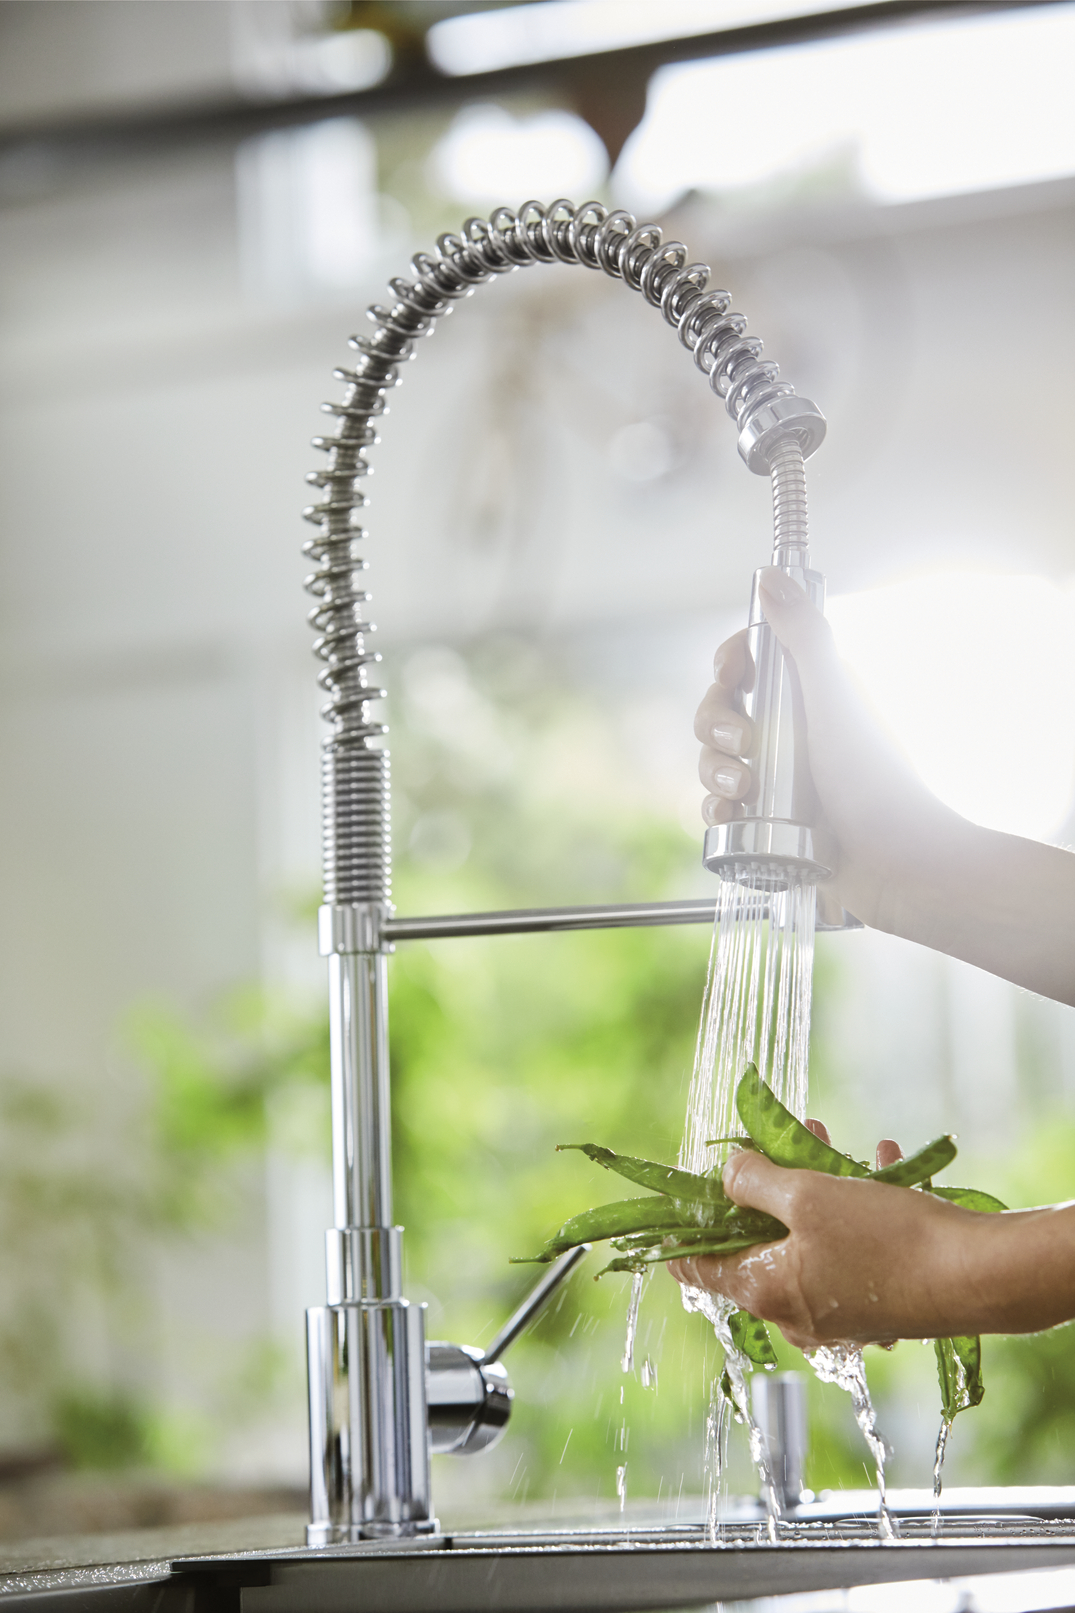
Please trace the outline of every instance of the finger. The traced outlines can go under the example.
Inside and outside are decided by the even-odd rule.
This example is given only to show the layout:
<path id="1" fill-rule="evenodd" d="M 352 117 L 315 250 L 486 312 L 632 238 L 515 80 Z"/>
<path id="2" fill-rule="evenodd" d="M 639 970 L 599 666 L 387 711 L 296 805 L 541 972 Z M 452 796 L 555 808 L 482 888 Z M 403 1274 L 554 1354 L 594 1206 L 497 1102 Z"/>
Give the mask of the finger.
<path id="1" fill-rule="evenodd" d="M 733 1202 L 741 1206 L 762 1210 L 789 1224 L 788 1215 L 795 1192 L 798 1178 L 802 1173 L 777 1166 L 761 1154 L 744 1150 L 734 1152 L 725 1164 L 722 1176 L 724 1190 Z"/>
<path id="2" fill-rule="evenodd" d="M 704 822 L 711 827 L 730 821 L 738 815 L 738 804 L 724 797 L 708 794 L 703 800 L 701 807 L 701 814 Z"/>
<path id="3" fill-rule="evenodd" d="M 754 783 L 750 768 L 746 764 L 715 750 L 703 748 L 699 761 L 699 776 L 703 784 L 711 794 L 722 797 L 730 801 L 742 801 L 749 798 Z"/>
<path id="4" fill-rule="evenodd" d="M 881 762 L 892 768 L 894 759 L 890 745 L 884 740 L 841 664 L 828 623 L 800 586 L 778 568 L 766 568 L 759 579 L 759 594 L 765 614 L 794 665 L 802 693 L 808 729 L 811 758 L 822 761 L 824 769 L 853 780 L 862 774 L 864 758 L 869 758 L 874 768 Z M 903 778 L 903 767 L 899 763 L 896 776 Z"/>
<path id="5" fill-rule="evenodd" d="M 703 744 L 736 756 L 748 755 L 753 742 L 754 724 L 729 704 L 728 692 L 713 684 L 699 706 L 694 721 L 694 734 Z"/>
<path id="6" fill-rule="evenodd" d="M 818 1120 L 808 1118 L 805 1122 L 807 1129 L 811 1131 L 813 1135 L 817 1137 L 827 1145 L 831 1147 L 831 1138 L 827 1128 L 824 1123 Z"/>
<path id="7" fill-rule="evenodd" d="M 806 677 L 808 670 L 824 665 L 835 656 L 831 632 L 821 612 L 815 607 L 803 588 L 778 567 L 763 568 L 759 578 L 759 592 L 765 615 L 782 643 L 795 660 L 801 677 Z"/>
<path id="8" fill-rule="evenodd" d="M 876 1165 L 878 1169 L 883 1169 L 903 1159 L 903 1153 L 899 1144 L 894 1139 L 884 1138 L 878 1142 L 876 1150 Z"/>
<path id="9" fill-rule="evenodd" d="M 741 1271 L 742 1256 L 695 1256 L 682 1258 L 667 1263 L 667 1271 L 683 1286 L 719 1294 L 744 1307 L 750 1306 L 751 1290 Z"/>
<path id="10" fill-rule="evenodd" d="M 747 641 L 747 630 L 743 629 L 721 644 L 714 656 L 714 677 L 717 684 L 726 690 L 741 688 L 748 691 L 754 687 L 754 665 Z"/>

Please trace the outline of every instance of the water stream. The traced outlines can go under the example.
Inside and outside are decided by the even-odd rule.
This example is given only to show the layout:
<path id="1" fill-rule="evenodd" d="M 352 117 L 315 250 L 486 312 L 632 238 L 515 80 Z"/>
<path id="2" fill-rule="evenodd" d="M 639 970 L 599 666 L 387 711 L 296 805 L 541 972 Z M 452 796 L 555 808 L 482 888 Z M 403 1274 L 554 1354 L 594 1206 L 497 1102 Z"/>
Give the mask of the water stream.
<path id="1" fill-rule="evenodd" d="M 942 1418 L 937 1439 L 933 1472 L 933 1509 L 931 1517 L 931 1537 L 935 1539 L 939 1536 L 941 1528 L 942 1473 L 948 1439 L 953 1424 L 946 1418 Z"/>
<path id="2" fill-rule="evenodd" d="M 746 1064 L 753 1060 L 776 1094 L 800 1119 L 805 1115 L 815 914 L 815 885 L 796 881 L 784 892 L 771 892 L 723 879 L 719 886 L 712 947 L 679 1164 L 694 1173 L 710 1170 L 719 1157 L 705 1144 L 708 1138 L 745 1135 L 734 1105 L 735 1086 Z M 715 1538 L 720 1507 L 729 1409 L 745 1427 L 765 1506 L 769 1539 L 779 1537 L 780 1505 L 764 1436 L 752 1415 L 748 1379 L 753 1366 L 733 1345 L 728 1321 L 733 1305 L 699 1288 L 683 1286 L 683 1305 L 707 1317 L 724 1351 L 730 1406 L 719 1375 L 713 1387 L 706 1434 L 707 1531 Z"/>
<path id="3" fill-rule="evenodd" d="M 794 880 L 784 892 L 770 892 L 722 879 L 679 1165 L 696 1173 L 710 1169 L 719 1157 L 706 1144 L 707 1138 L 745 1135 L 733 1102 L 736 1085 L 745 1065 L 752 1060 L 781 1101 L 802 1121 L 806 1109 L 816 893 L 814 884 Z M 708 1317 L 724 1350 L 735 1415 L 745 1424 L 767 1514 L 769 1538 L 778 1539 L 780 1508 L 764 1438 L 751 1414 L 747 1382 L 752 1366 L 733 1346 L 727 1320 L 733 1306 L 697 1288 L 683 1287 L 683 1305 Z M 896 1539 L 898 1532 L 887 1505 L 885 1486 L 886 1447 L 877 1429 L 860 1350 L 841 1346 L 815 1351 L 810 1361 L 819 1378 L 849 1391 L 856 1419 L 876 1464 L 879 1499 L 878 1528 L 882 1539 Z M 723 1398 L 718 1385 L 711 1402 L 706 1445 L 708 1528 L 715 1533 L 724 1463 L 722 1446 Z"/>
<path id="4" fill-rule="evenodd" d="M 642 1291 L 646 1275 L 645 1271 L 638 1271 L 633 1274 L 626 1324 L 624 1350 L 621 1359 L 621 1369 L 625 1374 L 632 1373 L 634 1365 L 634 1350 L 637 1331 Z"/>
<path id="5" fill-rule="evenodd" d="M 717 1157 L 705 1140 L 717 1136 L 745 1135 L 734 1106 L 734 1088 L 746 1063 L 752 1060 L 775 1093 L 800 1120 L 805 1115 L 815 912 L 815 885 L 796 881 L 785 892 L 768 892 L 723 879 L 719 885 L 714 935 L 689 1097 L 685 1132 L 679 1163 L 685 1169 L 700 1173 L 713 1165 Z"/>
<path id="6" fill-rule="evenodd" d="M 879 1500 L 878 1529 L 881 1540 L 898 1539 L 898 1527 L 889 1510 L 887 1503 L 885 1472 L 887 1448 L 877 1428 L 876 1415 L 868 1389 L 862 1349 L 852 1345 L 841 1344 L 814 1350 L 807 1358 L 821 1382 L 834 1384 L 850 1393 L 855 1418 L 874 1459 Z"/>

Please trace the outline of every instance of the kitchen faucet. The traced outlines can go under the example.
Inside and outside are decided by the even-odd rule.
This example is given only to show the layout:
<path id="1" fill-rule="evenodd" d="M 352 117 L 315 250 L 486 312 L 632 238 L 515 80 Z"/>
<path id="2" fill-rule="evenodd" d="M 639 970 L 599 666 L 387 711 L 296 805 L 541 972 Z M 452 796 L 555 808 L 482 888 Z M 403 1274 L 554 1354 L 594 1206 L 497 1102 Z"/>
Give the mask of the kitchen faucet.
<path id="1" fill-rule="evenodd" d="M 334 1215 L 327 1239 L 327 1303 L 307 1312 L 311 1471 L 310 1545 L 434 1532 L 429 1452 L 480 1450 L 499 1437 L 510 1415 L 511 1388 L 500 1356 L 585 1251 L 573 1251 L 546 1275 L 487 1351 L 424 1340 L 424 1307 L 408 1303 L 401 1291 L 401 1228 L 393 1224 L 386 964 L 395 942 L 409 939 L 713 921 L 713 900 L 409 918 L 396 916 L 391 903 L 389 756 L 370 708 L 386 694 L 377 684 L 358 545 L 367 450 L 378 440 L 375 424 L 403 364 L 455 303 L 492 278 L 538 263 L 573 264 L 606 273 L 658 308 L 737 425 L 739 453 L 751 471 L 772 481 L 776 532 L 773 560 L 822 600 L 824 581 L 808 564 L 804 461 L 825 437 L 825 417 L 783 379 L 723 290 L 709 288 L 710 271 L 657 227 L 596 203 L 559 202 L 498 209 L 412 259 L 412 278 L 391 280 L 389 305 L 370 307 L 371 333 L 352 339 L 355 367 L 335 371 L 345 397 L 323 406 L 335 422 L 334 434 L 313 439 L 328 463 L 309 478 L 321 497 L 305 514 L 316 530 L 304 547 L 315 566 L 308 581 L 329 733 L 322 750 L 324 902 L 319 915 L 319 943 L 329 961 Z M 821 877 L 804 808 L 803 750 L 784 655 L 760 613 L 755 586 L 750 631 L 759 676 L 749 710 L 761 733 L 759 802 L 706 835 L 705 864 L 726 879 L 779 890 L 795 870 Z"/>

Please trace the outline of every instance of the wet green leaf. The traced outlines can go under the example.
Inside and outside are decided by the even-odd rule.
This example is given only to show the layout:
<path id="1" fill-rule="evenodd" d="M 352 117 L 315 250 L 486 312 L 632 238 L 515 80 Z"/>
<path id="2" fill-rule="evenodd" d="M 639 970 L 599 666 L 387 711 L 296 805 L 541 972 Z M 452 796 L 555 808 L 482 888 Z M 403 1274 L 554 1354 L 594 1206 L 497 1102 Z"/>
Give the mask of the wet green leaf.
<path id="1" fill-rule="evenodd" d="M 938 1366 L 938 1377 L 941 1391 L 943 1419 L 950 1424 L 959 1412 L 979 1405 L 984 1395 L 981 1366 L 981 1342 L 979 1337 L 955 1336 L 934 1340 Z"/>
<path id="2" fill-rule="evenodd" d="M 728 1318 L 732 1339 L 737 1349 L 756 1365 L 764 1367 L 776 1367 L 777 1359 L 765 1322 L 745 1310 L 737 1310 Z"/>

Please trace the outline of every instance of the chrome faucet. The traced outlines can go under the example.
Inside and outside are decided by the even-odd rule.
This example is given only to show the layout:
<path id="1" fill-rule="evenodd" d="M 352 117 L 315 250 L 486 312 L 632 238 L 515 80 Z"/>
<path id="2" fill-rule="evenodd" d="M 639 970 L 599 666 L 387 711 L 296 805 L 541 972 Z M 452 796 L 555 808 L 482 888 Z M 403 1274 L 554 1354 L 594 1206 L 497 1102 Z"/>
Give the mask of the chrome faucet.
<path id="1" fill-rule="evenodd" d="M 822 443 L 826 420 L 811 401 L 797 397 L 722 290 L 709 289 L 709 268 L 629 213 L 562 201 L 497 211 L 439 239 L 436 253 L 414 256 L 411 279 L 393 279 L 390 306 L 369 308 L 372 332 L 350 342 L 358 355 L 354 368 L 336 370 L 345 399 L 323 407 L 337 421 L 335 435 L 314 438 L 329 464 L 308 478 L 322 496 L 305 514 L 316 530 L 304 548 L 316 566 L 308 582 L 330 732 L 322 746 L 324 904 L 319 913 L 320 950 L 329 959 L 334 1203 L 335 1226 L 327 1232 L 327 1304 L 307 1312 L 311 1480 L 311 1545 L 434 1532 L 429 1452 L 478 1451 L 500 1436 L 509 1416 L 512 1390 L 499 1357 L 581 1255 L 575 1250 L 545 1277 L 487 1351 L 424 1340 L 424 1307 L 411 1305 L 401 1293 L 401 1228 L 393 1224 L 387 1018 L 387 958 L 397 940 L 443 936 L 713 921 L 715 902 L 698 901 L 416 918 L 397 918 L 391 903 L 389 755 L 376 743 L 385 730 L 369 710 L 386 692 L 369 679 L 380 657 L 368 649 L 367 593 L 359 585 L 367 563 L 357 555 L 367 449 L 378 440 L 375 425 L 403 363 L 453 304 L 493 277 L 538 263 L 574 264 L 608 273 L 660 310 L 737 425 L 739 453 L 752 471 L 772 479 L 776 525 L 774 560 L 823 598 L 823 580 L 808 569 L 804 460 Z M 750 713 L 759 725 L 762 797 L 743 817 L 706 834 L 705 862 L 724 877 L 777 890 L 795 867 L 821 875 L 805 815 L 803 766 L 783 652 L 761 616 L 755 591 L 750 630 L 759 673 Z"/>

